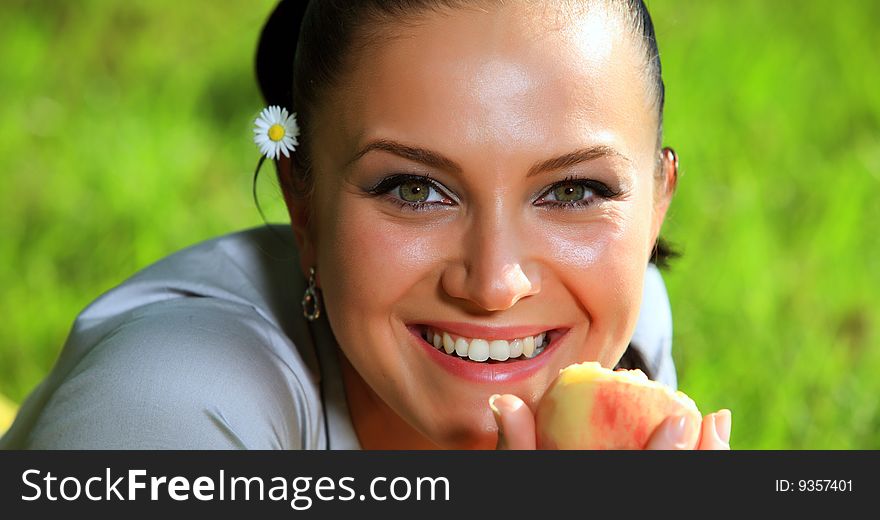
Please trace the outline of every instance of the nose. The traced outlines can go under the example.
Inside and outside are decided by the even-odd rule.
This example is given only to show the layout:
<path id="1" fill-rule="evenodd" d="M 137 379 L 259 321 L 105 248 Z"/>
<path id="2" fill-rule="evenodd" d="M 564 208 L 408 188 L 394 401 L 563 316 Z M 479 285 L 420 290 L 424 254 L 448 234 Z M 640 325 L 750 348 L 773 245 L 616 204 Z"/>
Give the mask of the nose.
<path id="1" fill-rule="evenodd" d="M 540 273 L 534 258 L 535 248 L 530 248 L 512 221 L 499 214 L 490 219 L 475 219 L 466 231 L 457 251 L 457 256 L 443 272 L 442 285 L 447 294 L 455 298 L 469 301 L 486 311 L 500 311 L 510 308 L 523 298 L 540 292 Z"/>

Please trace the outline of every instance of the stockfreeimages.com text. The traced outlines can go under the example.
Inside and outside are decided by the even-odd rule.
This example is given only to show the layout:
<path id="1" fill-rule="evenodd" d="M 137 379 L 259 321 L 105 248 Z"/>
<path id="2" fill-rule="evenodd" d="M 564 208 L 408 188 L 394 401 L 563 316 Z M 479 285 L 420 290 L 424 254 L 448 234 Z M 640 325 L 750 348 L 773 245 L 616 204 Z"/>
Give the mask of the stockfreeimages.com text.
<path id="1" fill-rule="evenodd" d="M 99 501 L 133 501 L 147 499 L 155 501 L 168 497 L 176 501 L 198 500 L 203 501 L 223 500 L 234 501 L 288 501 L 294 510 L 308 510 L 316 499 L 323 502 L 360 500 L 383 501 L 450 501 L 450 483 L 446 477 L 376 477 L 370 480 L 368 487 L 361 493 L 355 491 L 355 477 L 251 477 L 229 476 L 221 469 L 216 477 L 202 476 L 192 479 L 181 476 L 148 476 L 145 469 L 130 469 L 120 476 L 114 475 L 109 467 L 103 475 L 95 475 L 86 479 L 70 476 L 61 477 L 35 469 L 28 469 L 22 473 L 22 482 L 25 488 L 20 498 L 25 501 L 76 501 L 80 500 Z"/>

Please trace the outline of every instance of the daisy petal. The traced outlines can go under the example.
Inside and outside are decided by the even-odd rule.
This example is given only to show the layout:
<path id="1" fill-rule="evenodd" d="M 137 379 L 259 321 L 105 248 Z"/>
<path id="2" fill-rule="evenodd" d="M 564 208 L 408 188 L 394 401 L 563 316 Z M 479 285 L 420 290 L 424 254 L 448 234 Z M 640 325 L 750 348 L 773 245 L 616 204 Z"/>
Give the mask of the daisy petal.
<path id="1" fill-rule="evenodd" d="M 286 108 L 275 104 L 262 109 L 259 116 L 254 120 L 253 137 L 255 143 L 259 148 L 261 153 L 269 158 L 279 159 L 281 154 L 289 158 L 299 144 L 297 137 L 300 131 L 296 119 L 296 113 L 290 113 Z M 284 132 L 282 138 L 278 141 L 273 140 L 269 135 L 270 131 L 275 125 L 280 126 Z"/>

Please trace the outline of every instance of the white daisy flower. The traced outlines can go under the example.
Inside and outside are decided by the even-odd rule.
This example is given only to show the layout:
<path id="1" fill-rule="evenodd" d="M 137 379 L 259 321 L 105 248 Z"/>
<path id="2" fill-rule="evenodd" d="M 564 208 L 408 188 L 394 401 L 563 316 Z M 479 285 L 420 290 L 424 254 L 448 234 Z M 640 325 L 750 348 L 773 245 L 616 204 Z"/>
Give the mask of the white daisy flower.
<path id="1" fill-rule="evenodd" d="M 287 109 L 277 106 L 269 106 L 263 110 L 255 121 L 254 140 L 259 147 L 262 154 L 271 159 L 279 159 L 281 152 L 286 157 L 290 157 L 289 152 L 294 151 L 298 143 L 299 128 L 296 121 L 296 113 L 288 114 Z"/>

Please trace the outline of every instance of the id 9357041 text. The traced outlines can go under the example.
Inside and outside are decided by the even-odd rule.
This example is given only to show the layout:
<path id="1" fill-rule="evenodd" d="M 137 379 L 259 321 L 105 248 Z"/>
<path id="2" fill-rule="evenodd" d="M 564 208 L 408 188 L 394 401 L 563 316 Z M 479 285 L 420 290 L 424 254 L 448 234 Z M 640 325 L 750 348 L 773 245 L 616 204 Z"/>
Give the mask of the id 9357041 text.
<path id="1" fill-rule="evenodd" d="M 784 493 L 787 492 L 808 492 L 812 493 L 817 492 L 823 493 L 834 492 L 853 492 L 853 481 L 840 479 L 839 480 L 827 479 L 803 479 L 795 480 L 777 479 L 775 482 L 775 491 Z"/>

